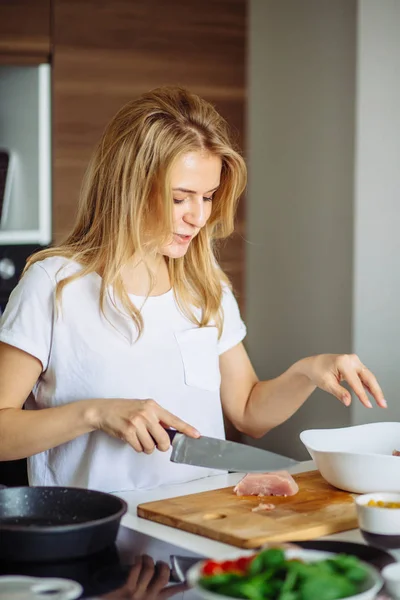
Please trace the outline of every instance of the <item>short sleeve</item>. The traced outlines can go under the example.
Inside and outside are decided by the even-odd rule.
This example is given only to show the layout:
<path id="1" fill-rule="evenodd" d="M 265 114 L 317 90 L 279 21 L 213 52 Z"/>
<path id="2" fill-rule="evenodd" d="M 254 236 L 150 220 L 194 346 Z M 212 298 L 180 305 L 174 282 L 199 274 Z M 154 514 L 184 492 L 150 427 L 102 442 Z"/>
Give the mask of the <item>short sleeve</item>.
<path id="1" fill-rule="evenodd" d="M 241 342 L 246 335 L 246 326 L 242 320 L 237 302 L 229 286 L 223 285 L 223 298 L 222 302 L 223 314 L 223 331 L 218 343 L 218 352 L 220 355 Z"/>
<path id="2" fill-rule="evenodd" d="M 0 341 L 18 348 L 32 355 L 40 360 L 44 371 L 48 365 L 50 353 L 53 327 L 54 303 L 54 285 L 45 269 L 39 263 L 34 263 L 26 272 L 12 292 L 0 321 Z"/>

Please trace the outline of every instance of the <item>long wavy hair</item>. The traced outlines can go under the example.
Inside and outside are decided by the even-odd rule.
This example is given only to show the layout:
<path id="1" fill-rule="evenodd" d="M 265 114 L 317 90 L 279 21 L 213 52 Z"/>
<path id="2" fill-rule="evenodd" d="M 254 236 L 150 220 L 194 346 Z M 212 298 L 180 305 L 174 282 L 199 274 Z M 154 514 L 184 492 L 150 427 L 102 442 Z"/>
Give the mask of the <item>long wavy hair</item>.
<path id="1" fill-rule="evenodd" d="M 186 316 L 200 327 L 215 321 L 221 335 L 222 325 L 221 303 L 224 283 L 229 284 L 228 279 L 219 266 L 214 254 L 216 240 L 228 237 L 233 231 L 237 204 L 246 184 L 246 167 L 243 159 L 232 143 L 226 122 L 211 104 L 185 89 L 169 86 L 155 89 L 128 103 L 116 114 L 106 128 L 92 157 L 85 175 L 80 195 L 77 219 L 72 231 L 60 245 L 40 251 L 28 259 L 25 270 L 35 262 L 54 256 L 63 256 L 79 263 L 82 268 L 77 272 L 58 281 L 56 289 L 56 303 L 60 307 L 63 288 L 71 282 L 92 272 L 101 273 L 100 306 L 103 316 L 107 290 L 111 285 L 117 299 L 136 324 L 139 337 L 143 329 L 143 321 L 140 313 L 125 291 L 121 275 L 122 268 L 136 255 L 143 257 L 155 255 L 158 249 L 166 243 L 172 230 L 173 200 L 170 178 L 171 169 L 175 161 L 184 154 L 195 151 L 207 152 L 222 158 L 221 184 L 214 196 L 210 218 L 191 243 L 184 257 L 173 259 L 166 257 L 167 264 L 176 300 Z M 149 270 L 152 284 L 156 281 Z"/>

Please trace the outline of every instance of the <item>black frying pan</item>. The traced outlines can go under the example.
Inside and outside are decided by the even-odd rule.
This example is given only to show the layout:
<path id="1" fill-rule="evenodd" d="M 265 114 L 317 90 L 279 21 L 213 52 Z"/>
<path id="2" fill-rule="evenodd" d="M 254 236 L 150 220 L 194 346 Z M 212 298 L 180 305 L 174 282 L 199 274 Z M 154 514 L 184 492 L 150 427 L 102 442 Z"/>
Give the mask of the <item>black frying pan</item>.
<path id="1" fill-rule="evenodd" d="M 102 550 L 114 543 L 122 516 L 127 512 L 127 505 L 125 501 L 111 494 L 91 490 L 68 487 L 34 487 L 17 487 L 0 489 L 0 560 L 15 561 L 53 561 L 86 556 Z"/>

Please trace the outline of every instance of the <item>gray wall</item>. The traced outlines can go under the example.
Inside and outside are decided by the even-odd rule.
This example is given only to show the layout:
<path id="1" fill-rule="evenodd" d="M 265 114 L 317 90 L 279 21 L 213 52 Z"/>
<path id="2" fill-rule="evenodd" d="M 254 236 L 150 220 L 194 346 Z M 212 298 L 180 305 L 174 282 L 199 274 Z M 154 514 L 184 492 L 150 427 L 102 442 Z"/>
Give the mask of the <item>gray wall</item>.
<path id="1" fill-rule="evenodd" d="M 259 377 L 265 379 L 276 376 L 301 357 L 324 352 L 350 352 L 352 347 L 353 261 L 353 216 L 356 38 L 356 0 L 250 0 L 249 97 L 249 185 L 247 211 L 247 298 L 246 320 L 248 327 L 247 348 Z M 247 440 L 251 443 L 302 458 L 308 456 L 298 438 L 299 431 L 309 427 L 350 425 L 351 412 L 326 393 L 316 391 L 295 416 L 259 441 Z"/>
<path id="2" fill-rule="evenodd" d="M 400 420 L 399 381 L 400 351 L 400 112 L 400 0 L 362 0 L 359 6 L 358 29 L 358 41 L 356 150 L 354 258 L 355 262 L 354 292 L 354 348 L 366 364 L 373 369 L 381 383 L 390 408 L 384 414 L 378 409 L 364 410 L 356 403 L 353 410 L 353 421 L 357 423 L 380 420 Z"/>

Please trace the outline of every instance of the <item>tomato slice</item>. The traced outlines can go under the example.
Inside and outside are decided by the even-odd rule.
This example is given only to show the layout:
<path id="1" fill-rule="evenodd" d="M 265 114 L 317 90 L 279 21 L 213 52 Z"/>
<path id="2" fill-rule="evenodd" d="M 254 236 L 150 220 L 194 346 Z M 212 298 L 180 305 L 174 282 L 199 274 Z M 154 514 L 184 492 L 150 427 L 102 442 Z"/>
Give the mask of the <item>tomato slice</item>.
<path id="1" fill-rule="evenodd" d="M 237 566 L 236 561 L 230 560 L 226 560 L 221 563 L 221 567 L 224 573 L 225 572 L 229 572 L 237 569 Z"/>
<path id="2" fill-rule="evenodd" d="M 244 556 L 246 557 L 241 557 L 236 561 L 237 563 L 238 570 L 242 572 L 246 572 L 248 567 L 252 560 L 253 560 L 254 556 Z"/>
<path id="3" fill-rule="evenodd" d="M 239 574 L 244 574 L 247 570 L 250 563 L 254 558 L 254 555 L 248 556 L 241 557 L 235 560 L 228 560 L 220 562 L 213 560 L 208 560 L 203 566 L 202 570 L 202 574 L 206 576 L 212 576 L 218 574 L 226 573 L 235 572 Z"/>
<path id="4" fill-rule="evenodd" d="M 202 570 L 202 574 L 205 575 L 210 576 L 218 574 L 223 573 L 223 571 L 221 567 L 221 563 L 216 561 L 210 560 L 203 565 Z"/>

